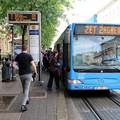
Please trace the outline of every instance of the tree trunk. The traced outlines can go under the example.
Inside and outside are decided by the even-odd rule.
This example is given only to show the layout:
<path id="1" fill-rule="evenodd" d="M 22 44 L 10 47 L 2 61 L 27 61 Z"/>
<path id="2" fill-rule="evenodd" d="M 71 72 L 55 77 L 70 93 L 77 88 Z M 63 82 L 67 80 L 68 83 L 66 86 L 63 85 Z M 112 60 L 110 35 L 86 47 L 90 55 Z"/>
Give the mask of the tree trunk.
<path id="1" fill-rule="evenodd" d="M 23 51 L 23 47 L 25 44 L 25 34 L 27 29 L 27 25 L 23 25 L 22 28 L 22 32 L 23 30 L 22 35 L 22 49 Z"/>

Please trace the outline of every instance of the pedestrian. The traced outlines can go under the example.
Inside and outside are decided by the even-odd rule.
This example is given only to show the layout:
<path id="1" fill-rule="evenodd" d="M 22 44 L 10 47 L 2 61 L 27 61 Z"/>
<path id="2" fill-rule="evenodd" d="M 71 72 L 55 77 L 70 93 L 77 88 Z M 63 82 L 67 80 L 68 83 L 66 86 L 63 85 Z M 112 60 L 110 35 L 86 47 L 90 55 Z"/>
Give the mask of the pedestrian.
<path id="1" fill-rule="evenodd" d="M 60 81 L 61 81 L 63 85 L 63 80 L 62 76 L 63 70 L 63 53 L 61 52 L 59 52 L 57 56 L 57 64 L 56 68 L 55 75 L 59 82 Z"/>
<path id="2" fill-rule="evenodd" d="M 43 63 L 44 69 L 43 70 L 47 71 L 49 66 L 49 61 L 48 60 L 47 53 L 45 53 L 43 57 Z"/>
<path id="3" fill-rule="evenodd" d="M 19 74 L 23 90 L 23 96 L 21 106 L 21 112 L 23 112 L 27 110 L 26 104 L 29 104 L 29 91 L 31 82 L 33 78 L 32 77 L 33 70 L 36 75 L 37 73 L 37 71 L 36 66 L 34 62 L 33 57 L 29 54 L 28 54 L 27 50 L 27 46 L 23 46 L 22 48 L 22 52 L 16 56 L 16 57 L 13 63 L 13 67 L 16 68 L 17 68 L 17 64 L 19 69 Z"/>
<path id="4" fill-rule="evenodd" d="M 58 80 L 56 75 L 55 74 L 56 69 L 57 65 L 57 60 L 56 53 L 54 50 L 53 54 L 52 52 L 49 60 L 49 65 L 50 63 L 49 68 L 49 73 L 50 75 L 47 87 L 49 89 L 47 90 L 52 90 L 53 79 L 55 79 L 56 89 L 59 89 L 59 80 Z"/>

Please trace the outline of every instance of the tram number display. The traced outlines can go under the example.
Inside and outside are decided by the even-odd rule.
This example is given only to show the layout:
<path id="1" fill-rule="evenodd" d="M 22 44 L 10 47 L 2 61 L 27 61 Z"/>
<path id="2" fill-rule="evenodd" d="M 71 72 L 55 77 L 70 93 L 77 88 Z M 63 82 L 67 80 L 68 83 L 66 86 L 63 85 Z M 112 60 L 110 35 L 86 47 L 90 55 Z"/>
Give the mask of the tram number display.
<path id="1" fill-rule="evenodd" d="M 79 25 L 81 26 L 77 26 L 75 30 L 75 33 L 78 34 L 88 34 L 89 36 L 89 34 L 93 35 L 91 34 L 96 35 L 120 35 L 120 26 L 116 25 Z"/>
<path id="2" fill-rule="evenodd" d="M 26 13 L 16 12 L 10 12 L 12 13 L 8 13 L 8 19 L 9 23 L 35 23 L 39 22 L 39 16 L 37 12 Z"/>

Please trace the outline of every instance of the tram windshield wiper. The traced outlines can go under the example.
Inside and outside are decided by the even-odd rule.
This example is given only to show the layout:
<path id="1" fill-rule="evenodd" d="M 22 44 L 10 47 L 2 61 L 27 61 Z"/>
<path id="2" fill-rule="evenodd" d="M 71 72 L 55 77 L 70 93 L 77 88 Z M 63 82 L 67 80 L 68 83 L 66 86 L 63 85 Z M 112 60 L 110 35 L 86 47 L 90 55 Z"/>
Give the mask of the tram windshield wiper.
<path id="1" fill-rule="evenodd" d="M 120 67 L 116 66 L 118 67 L 113 66 L 114 69 L 116 69 L 120 71 Z"/>
<path id="2" fill-rule="evenodd" d="M 101 66 L 101 67 L 87 68 L 81 68 L 73 69 L 77 72 L 99 72 L 97 73 L 101 72 L 99 73 L 106 72 L 120 72 L 120 68 L 115 66 L 108 66 L 110 67 L 106 66 Z"/>

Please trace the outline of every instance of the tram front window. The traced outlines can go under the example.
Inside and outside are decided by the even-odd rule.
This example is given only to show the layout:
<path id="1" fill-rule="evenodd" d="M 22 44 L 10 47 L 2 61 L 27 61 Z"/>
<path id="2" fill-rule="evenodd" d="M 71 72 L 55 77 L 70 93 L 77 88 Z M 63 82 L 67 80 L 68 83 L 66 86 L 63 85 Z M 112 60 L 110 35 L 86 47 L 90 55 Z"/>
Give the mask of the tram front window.
<path id="1" fill-rule="evenodd" d="M 94 71 L 96 69 L 105 69 L 114 70 L 119 68 L 120 64 L 120 37 L 118 36 L 99 36 L 91 35 L 93 36 L 87 35 L 76 35 L 75 37 L 74 35 L 73 50 L 73 57 L 74 69 L 83 70 L 93 69 L 94 67 Z"/>

